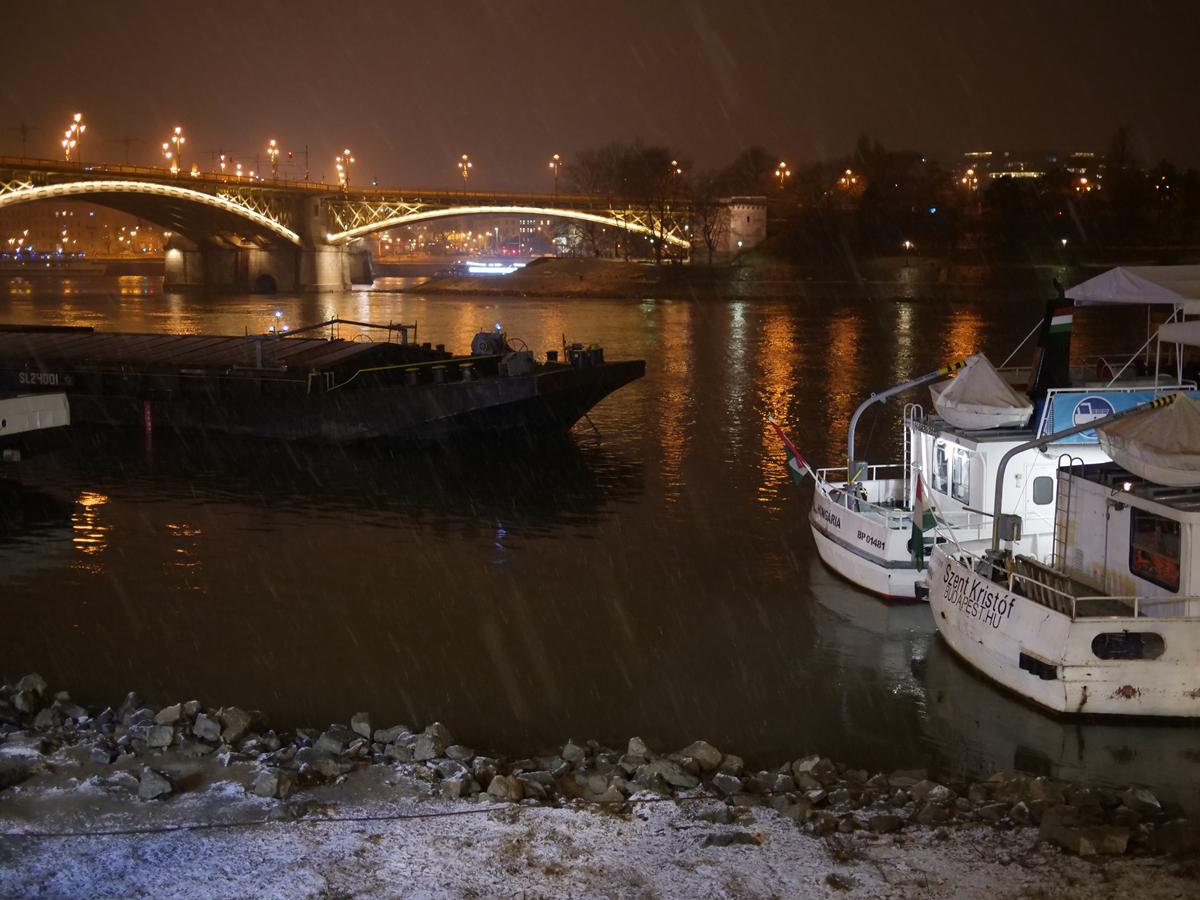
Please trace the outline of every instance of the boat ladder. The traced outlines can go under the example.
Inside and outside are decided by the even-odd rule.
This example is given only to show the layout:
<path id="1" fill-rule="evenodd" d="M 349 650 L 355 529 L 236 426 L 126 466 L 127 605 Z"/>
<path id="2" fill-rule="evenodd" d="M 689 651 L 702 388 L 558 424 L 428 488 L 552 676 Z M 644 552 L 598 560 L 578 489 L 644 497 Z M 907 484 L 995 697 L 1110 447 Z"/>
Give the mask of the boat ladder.
<path id="1" fill-rule="evenodd" d="M 1061 571 L 1066 571 L 1065 567 L 1067 563 L 1065 556 L 1069 538 L 1070 513 L 1072 493 L 1069 481 L 1065 498 L 1061 496 L 1062 479 L 1059 475 L 1058 482 L 1059 496 L 1056 497 L 1055 510 L 1054 533 L 1050 566 Z M 1083 459 L 1065 452 L 1058 458 L 1058 468 L 1060 473 L 1065 464 L 1068 468 L 1076 466 L 1084 467 Z"/>
<path id="2" fill-rule="evenodd" d="M 902 460 L 904 499 L 907 509 L 911 510 L 913 506 L 913 494 L 912 473 L 915 462 L 915 450 L 913 444 L 913 429 L 909 427 L 909 422 L 920 422 L 924 420 L 924 411 L 922 405 L 915 403 L 907 403 L 903 408 L 903 437 Z"/>

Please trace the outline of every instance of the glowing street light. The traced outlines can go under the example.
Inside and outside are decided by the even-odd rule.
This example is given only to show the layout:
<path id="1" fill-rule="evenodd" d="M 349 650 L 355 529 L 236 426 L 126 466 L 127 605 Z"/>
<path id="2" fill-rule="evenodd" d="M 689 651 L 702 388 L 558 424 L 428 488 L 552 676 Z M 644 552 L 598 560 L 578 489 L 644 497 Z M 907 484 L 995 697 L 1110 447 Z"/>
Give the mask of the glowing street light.
<path id="1" fill-rule="evenodd" d="M 790 177 L 791 175 L 790 169 L 786 163 L 781 160 L 774 173 L 779 183 L 780 190 L 784 189 L 786 179 Z"/>
<path id="2" fill-rule="evenodd" d="M 559 172 L 562 165 L 562 160 L 560 154 L 554 153 L 549 163 L 549 167 L 553 173 L 554 189 L 554 194 L 557 195 L 557 187 Z"/>
<path id="3" fill-rule="evenodd" d="M 82 135 L 86 129 L 86 125 L 82 122 L 82 113 L 74 113 L 72 119 L 61 143 L 64 150 L 66 161 L 70 162 L 74 153 L 76 163 L 79 159 Z"/>
<path id="4" fill-rule="evenodd" d="M 351 153 L 350 148 L 346 148 L 339 156 L 335 157 L 335 163 L 339 185 L 344 191 L 348 192 L 350 188 L 350 165 L 356 161 Z"/>
<path id="5" fill-rule="evenodd" d="M 858 177 L 851 169 L 847 168 L 839 179 L 838 185 L 844 190 L 849 190 L 858 183 Z"/>
<path id="6" fill-rule="evenodd" d="M 468 154 L 463 153 L 457 164 L 463 180 L 464 191 L 465 191 L 469 180 L 471 170 L 473 166 Z"/>
<path id="7" fill-rule="evenodd" d="M 275 139 L 270 139 L 267 149 L 267 154 L 270 160 L 273 180 L 277 180 L 279 148 Z"/>
<path id="8" fill-rule="evenodd" d="M 186 141 L 181 126 L 176 126 L 168 140 L 162 144 L 164 158 L 170 163 L 169 167 L 172 174 L 178 174 L 182 161 L 182 147 Z"/>

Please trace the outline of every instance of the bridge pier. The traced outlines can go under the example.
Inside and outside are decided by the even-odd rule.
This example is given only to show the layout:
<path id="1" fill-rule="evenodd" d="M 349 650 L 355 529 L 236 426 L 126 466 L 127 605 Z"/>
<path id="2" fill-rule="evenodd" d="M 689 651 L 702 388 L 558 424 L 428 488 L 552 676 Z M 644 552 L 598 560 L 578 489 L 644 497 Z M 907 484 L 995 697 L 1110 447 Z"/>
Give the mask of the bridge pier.
<path id="1" fill-rule="evenodd" d="M 244 293 L 273 293 L 277 291 L 290 292 L 309 287 L 301 278 L 301 252 L 294 247 L 244 248 L 222 247 L 207 245 L 199 246 L 174 236 L 168 245 L 165 256 L 164 291 L 175 291 L 200 289 Z"/>
<path id="2" fill-rule="evenodd" d="M 165 274 L 163 288 L 167 291 L 176 291 L 202 288 L 205 283 L 203 260 L 200 249 L 193 243 L 176 234 L 169 239 L 165 252 Z"/>

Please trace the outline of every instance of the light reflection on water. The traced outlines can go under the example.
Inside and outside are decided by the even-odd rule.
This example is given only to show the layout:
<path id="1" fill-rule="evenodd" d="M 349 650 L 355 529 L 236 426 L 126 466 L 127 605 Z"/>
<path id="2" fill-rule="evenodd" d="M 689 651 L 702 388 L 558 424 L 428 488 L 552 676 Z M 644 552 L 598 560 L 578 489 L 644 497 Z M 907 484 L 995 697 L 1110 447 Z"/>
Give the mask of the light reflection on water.
<path id="1" fill-rule="evenodd" d="M 898 296 L 867 300 L 854 287 L 806 285 L 791 298 L 764 300 L 580 300 L 427 296 L 371 291 L 273 297 L 163 294 L 153 278 L 74 279 L 70 295 L 52 279 L 0 282 L 0 321 L 91 325 L 108 330 L 239 334 L 266 330 L 276 309 L 294 326 L 339 315 L 366 321 L 417 322 L 419 338 L 465 351 L 476 329 L 501 326 L 539 354 L 566 341 L 599 342 L 609 358 L 646 358 L 647 376 L 599 405 L 569 444 L 533 456 L 496 453 L 394 453 L 382 448 L 325 448 L 156 436 L 151 448 L 138 436 L 73 430 L 70 443 L 5 469 L 0 501 L 0 614 L 24 627 L 0 635 L 5 677 L 36 669 L 89 702 L 113 703 L 134 687 L 154 702 L 191 698 L 267 710 L 276 724 L 324 724 L 367 708 L 379 722 L 446 720 L 459 738 L 478 747 L 523 752 L 574 736 L 616 744 L 637 733 L 664 750 L 701 737 L 766 764 L 815 749 L 870 768 L 945 764 L 973 770 L 1016 766 L 1156 783 L 1195 798 L 1196 768 L 1177 752 L 1196 732 L 1177 728 L 1060 723 L 999 693 L 946 657 L 923 606 L 884 607 L 840 581 L 818 562 L 806 521 L 811 487 L 793 487 L 765 417 L 778 418 L 814 465 L 841 464 L 849 415 L 865 396 L 981 348 L 1001 360 L 1041 313 L 1042 294 L 970 286 L 951 296 L 906 285 Z M 890 462 L 899 434 L 900 402 L 869 412 L 858 436 L 866 459 Z M 1130 323 L 1092 324 L 1077 315 L 1077 352 L 1104 345 Z"/>

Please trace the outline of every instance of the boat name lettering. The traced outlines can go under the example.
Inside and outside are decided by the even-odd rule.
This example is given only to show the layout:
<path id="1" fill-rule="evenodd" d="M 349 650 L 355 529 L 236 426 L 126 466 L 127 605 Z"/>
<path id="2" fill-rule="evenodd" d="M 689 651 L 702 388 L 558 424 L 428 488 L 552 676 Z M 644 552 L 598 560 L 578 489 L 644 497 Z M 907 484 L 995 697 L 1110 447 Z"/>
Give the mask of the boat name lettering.
<path id="1" fill-rule="evenodd" d="M 18 374 L 17 380 L 20 385 L 37 386 L 73 386 L 73 379 L 71 375 L 49 372 L 23 371 Z"/>
<path id="2" fill-rule="evenodd" d="M 969 576 L 956 573 L 951 567 L 946 566 L 944 578 L 946 602 L 957 607 L 966 614 L 990 625 L 997 629 L 1003 621 L 1011 616 L 1015 600 L 1005 596 L 1003 592 L 990 583 L 973 575 Z"/>
<path id="3" fill-rule="evenodd" d="M 840 517 L 829 510 L 823 505 L 817 505 L 817 511 L 820 517 L 836 528 L 841 529 Z"/>
<path id="4" fill-rule="evenodd" d="M 885 545 L 885 540 L 874 536 L 860 529 L 858 532 L 858 539 L 865 542 L 878 549 L 884 549 Z"/>

